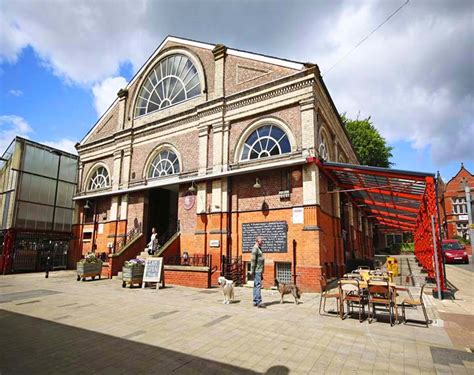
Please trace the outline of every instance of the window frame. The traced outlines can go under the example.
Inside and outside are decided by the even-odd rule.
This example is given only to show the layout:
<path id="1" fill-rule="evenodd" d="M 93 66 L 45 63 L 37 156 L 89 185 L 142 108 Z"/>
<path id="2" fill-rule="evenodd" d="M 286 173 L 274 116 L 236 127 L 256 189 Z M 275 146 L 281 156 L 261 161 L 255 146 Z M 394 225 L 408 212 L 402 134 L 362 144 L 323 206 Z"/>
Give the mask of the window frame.
<path id="1" fill-rule="evenodd" d="M 112 185 L 111 175 L 109 170 L 106 165 L 102 164 L 98 164 L 91 168 L 90 172 L 88 174 L 86 181 L 86 187 L 85 191 L 98 191 L 107 189 L 111 187 Z M 95 174 L 100 170 L 98 169 L 104 169 L 107 173 L 107 177 L 106 175 L 105 179 L 107 183 L 106 186 L 104 186 L 96 188 L 91 188 L 91 184 Z"/>
<path id="2" fill-rule="evenodd" d="M 133 111 L 133 115 L 135 119 L 165 110 L 201 96 L 205 91 L 204 74 L 200 62 L 193 56 L 187 52 L 182 50 L 175 50 L 163 55 L 162 55 L 158 61 L 150 67 L 140 84 L 135 97 Z M 157 94 L 161 100 L 160 104 L 154 103 L 160 107 L 153 110 L 147 111 L 150 101 L 150 99 L 158 86 L 167 79 L 175 78 L 179 79 L 181 84 L 186 83 L 186 85 L 193 80 L 197 75 L 197 83 L 188 89 L 185 88 L 185 99 L 177 102 L 172 102 L 167 106 L 160 108 L 164 101 L 169 99 L 163 93 L 163 99 Z M 176 75 L 171 74 L 165 70 L 166 75 L 158 79 L 157 71 L 159 68 L 161 74 L 163 67 L 168 68 L 168 60 L 177 56 L 184 57 L 186 61 L 182 64 L 184 69 L 189 61 L 192 65 L 185 71 L 184 82 Z M 194 68 L 196 72 L 193 77 L 186 82 L 188 73 Z M 141 95 L 144 90 L 149 91 L 148 100 Z M 198 86 L 198 93 L 191 96 L 187 94 L 191 92 Z M 147 106 L 139 106 L 141 103 L 141 99 L 147 100 Z M 138 108 L 145 108 L 145 113 L 138 113 Z M 152 88 L 151 92 L 144 86 L 151 84 Z M 178 84 L 175 82 L 171 91 L 172 94 Z M 178 70 L 182 63 L 182 58 L 178 64 Z M 179 95 L 182 90 L 180 90 L 173 99 Z M 153 78 L 155 79 L 156 83 L 153 83 Z M 170 94 L 167 91 L 166 95 Z"/>
<path id="3" fill-rule="evenodd" d="M 146 178 L 151 179 L 163 178 L 165 177 L 179 175 L 182 169 L 181 166 L 181 161 L 177 152 L 169 147 L 161 147 L 155 152 L 154 152 L 152 157 L 149 162 L 147 167 Z M 172 173 L 161 174 L 157 176 L 152 176 L 151 169 L 158 170 L 154 165 L 156 160 L 167 151 L 169 157 L 169 154 L 173 154 L 175 158 L 173 162 L 167 157 L 166 159 L 160 159 L 159 163 L 160 165 L 163 161 L 167 161 L 170 165 L 170 166 L 174 171 L 174 164 L 177 162 L 178 165 L 177 170 Z"/>

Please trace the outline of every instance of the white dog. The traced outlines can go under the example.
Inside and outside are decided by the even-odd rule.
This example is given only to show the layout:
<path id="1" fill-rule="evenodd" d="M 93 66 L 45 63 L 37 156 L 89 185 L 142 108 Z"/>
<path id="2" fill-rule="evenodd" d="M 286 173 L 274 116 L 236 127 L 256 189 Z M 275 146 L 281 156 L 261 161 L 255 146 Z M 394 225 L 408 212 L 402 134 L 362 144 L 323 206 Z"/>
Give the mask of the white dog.
<path id="1" fill-rule="evenodd" d="M 231 280 L 229 280 L 222 276 L 221 275 L 218 279 L 218 283 L 221 287 L 223 289 L 224 299 L 223 303 L 226 304 L 230 304 L 234 299 L 234 282 Z"/>

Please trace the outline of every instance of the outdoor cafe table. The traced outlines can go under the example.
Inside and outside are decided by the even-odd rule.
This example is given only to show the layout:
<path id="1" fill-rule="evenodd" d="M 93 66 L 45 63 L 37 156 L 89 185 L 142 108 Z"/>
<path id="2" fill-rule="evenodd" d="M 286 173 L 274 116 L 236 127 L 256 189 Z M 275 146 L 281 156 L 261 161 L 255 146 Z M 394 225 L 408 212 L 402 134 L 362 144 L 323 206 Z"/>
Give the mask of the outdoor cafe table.
<path id="1" fill-rule="evenodd" d="M 404 291 L 409 292 L 408 288 L 397 284 L 393 282 L 389 282 L 389 286 L 393 291 L 392 296 L 394 304 L 395 310 L 395 318 L 398 323 L 398 310 L 396 300 L 398 290 L 399 291 Z M 368 281 L 364 280 L 358 280 L 358 284 L 361 289 L 368 289 Z M 372 280 L 371 285 L 384 285 L 388 284 L 385 282 L 377 281 L 373 281 Z"/>

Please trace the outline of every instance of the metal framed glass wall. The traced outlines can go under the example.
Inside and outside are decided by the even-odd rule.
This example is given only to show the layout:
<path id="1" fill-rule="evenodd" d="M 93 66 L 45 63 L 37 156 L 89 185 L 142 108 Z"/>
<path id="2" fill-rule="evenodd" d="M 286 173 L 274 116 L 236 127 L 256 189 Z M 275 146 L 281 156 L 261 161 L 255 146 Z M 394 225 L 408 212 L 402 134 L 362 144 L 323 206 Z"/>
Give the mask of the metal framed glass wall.
<path id="1" fill-rule="evenodd" d="M 41 146 L 25 142 L 19 179 L 15 220 L 14 228 L 39 231 L 71 232 L 74 209 L 73 197 L 76 187 L 77 158 L 62 153 L 58 151 L 40 147 Z"/>

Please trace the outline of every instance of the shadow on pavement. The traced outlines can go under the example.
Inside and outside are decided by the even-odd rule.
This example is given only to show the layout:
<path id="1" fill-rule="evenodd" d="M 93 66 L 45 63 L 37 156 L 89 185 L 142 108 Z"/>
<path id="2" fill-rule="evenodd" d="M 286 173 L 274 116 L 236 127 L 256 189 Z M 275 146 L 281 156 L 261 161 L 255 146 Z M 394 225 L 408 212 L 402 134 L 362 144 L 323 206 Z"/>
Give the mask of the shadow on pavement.
<path id="1" fill-rule="evenodd" d="M 42 374 L 109 373 L 119 374 L 156 373 L 163 374 L 167 373 L 180 374 L 259 374 L 258 372 L 227 364 L 201 358 L 183 353 L 132 341 L 87 330 L 7 311 L 0 309 L 0 374 Z M 284 366 L 273 366 L 267 370 L 265 374 L 289 374 L 289 369 Z"/>

